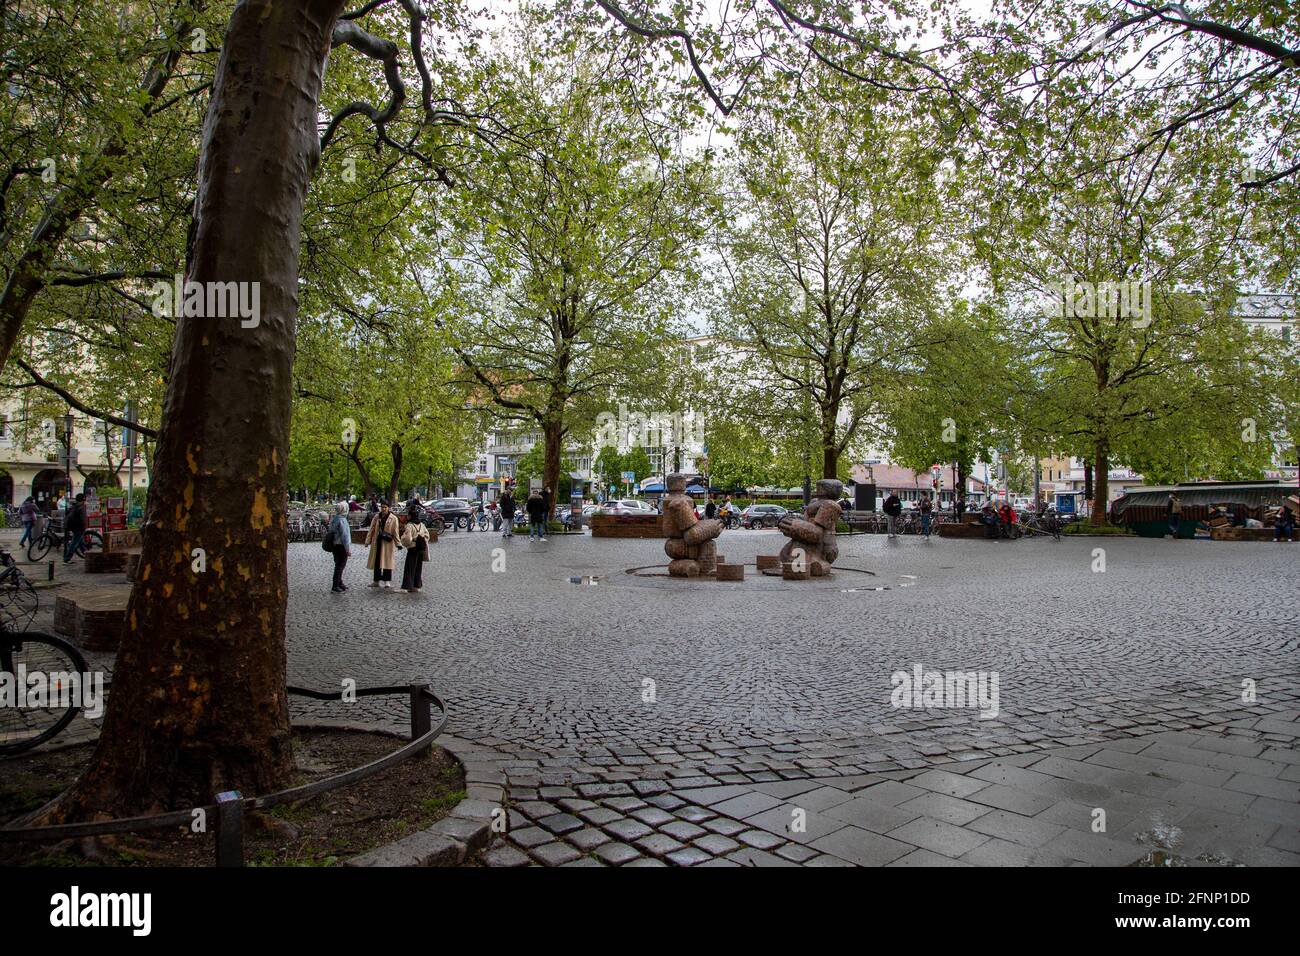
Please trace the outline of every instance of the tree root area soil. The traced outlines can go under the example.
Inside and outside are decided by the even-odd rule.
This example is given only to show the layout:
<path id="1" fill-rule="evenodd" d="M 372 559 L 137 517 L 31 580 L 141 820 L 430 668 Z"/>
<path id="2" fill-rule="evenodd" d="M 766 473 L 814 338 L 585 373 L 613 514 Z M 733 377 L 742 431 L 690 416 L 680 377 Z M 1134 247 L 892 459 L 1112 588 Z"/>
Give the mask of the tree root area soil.
<path id="1" fill-rule="evenodd" d="M 304 801 L 280 805 L 245 817 L 244 852 L 247 866 L 327 866 L 426 828 L 447 815 L 465 795 L 464 770 L 454 758 L 435 745 L 430 753 L 413 757 L 376 775 Z M 0 844 L 0 865 L 75 866 L 212 866 L 215 860 L 215 821 L 209 813 L 204 833 L 196 822 L 189 827 L 62 842 L 56 845 Z M 0 826 L 41 807 L 70 786 L 92 756 L 94 744 L 33 753 L 0 761 Z M 350 731 L 316 730 L 294 732 L 296 771 L 293 786 L 308 784 L 370 762 L 399 748 L 403 742 L 391 736 Z"/>

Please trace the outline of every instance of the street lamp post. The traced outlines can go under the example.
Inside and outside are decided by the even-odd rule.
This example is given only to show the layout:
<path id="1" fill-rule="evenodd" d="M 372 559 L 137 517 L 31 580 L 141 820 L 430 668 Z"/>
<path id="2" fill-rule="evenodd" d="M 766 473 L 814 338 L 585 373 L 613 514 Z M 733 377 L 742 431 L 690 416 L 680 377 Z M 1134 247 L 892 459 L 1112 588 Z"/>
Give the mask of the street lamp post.
<path id="1" fill-rule="evenodd" d="M 63 418 L 66 453 L 65 462 L 65 472 L 68 488 L 68 496 L 72 496 L 74 487 L 71 476 L 73 427 L 74 421 L 70 410 Z"/>

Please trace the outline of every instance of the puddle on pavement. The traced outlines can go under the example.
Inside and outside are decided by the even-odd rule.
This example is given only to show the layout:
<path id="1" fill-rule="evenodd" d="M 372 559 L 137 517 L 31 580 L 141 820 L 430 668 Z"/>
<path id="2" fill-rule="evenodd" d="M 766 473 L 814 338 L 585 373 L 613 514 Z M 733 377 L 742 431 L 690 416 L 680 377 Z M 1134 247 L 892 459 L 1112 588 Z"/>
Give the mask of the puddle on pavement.
<path id="1" fill-rule="evenodd" d="M 598 575 L 588 575 L 584 576 L 570 576 L 568 579 L 569 583 L 575 585 L 590 585 L 594 586 L 602 583 L 604 576 Z"/>

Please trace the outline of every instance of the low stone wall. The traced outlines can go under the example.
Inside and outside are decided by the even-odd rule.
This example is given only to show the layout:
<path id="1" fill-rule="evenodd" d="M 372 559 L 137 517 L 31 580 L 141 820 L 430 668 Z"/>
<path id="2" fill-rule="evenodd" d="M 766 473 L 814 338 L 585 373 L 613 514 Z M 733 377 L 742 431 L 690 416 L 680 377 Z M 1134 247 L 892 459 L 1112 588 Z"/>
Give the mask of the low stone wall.
<path id="1" fill-rule="evenodd" d="M 983 524 L 964 522 L 960 524 L 953 522 L 943 522 L 937 526 L 937 534 L 943 538 L 954 538 L 977 539 L 986 537 L 986 530 Z"/>
<path id="2" fill-rule="evenodd" d="M 1276 533 L 1275 528 L 1270 527 L 1254 529 L 1243 527 L 1228 527 L 1211 528 L 1211 539 L 1217 541 L 1273 541 Z"/>
<path id="3" fill-rule="evenodd" d="M 126 570 L 129 553 L 124 551 L 106 551 L 102 552 L 88 552 L 85 556 L 84 566 L 85 572 L 89 574 L 122 572 Z"/>
<path id="4" fill-rule="evenodd" d="M 606 515 L 594 514 L 589 517 L 592 537 L 627 538 L 666 538 L 662 524 L 662 517 L 658 515 Z"/>

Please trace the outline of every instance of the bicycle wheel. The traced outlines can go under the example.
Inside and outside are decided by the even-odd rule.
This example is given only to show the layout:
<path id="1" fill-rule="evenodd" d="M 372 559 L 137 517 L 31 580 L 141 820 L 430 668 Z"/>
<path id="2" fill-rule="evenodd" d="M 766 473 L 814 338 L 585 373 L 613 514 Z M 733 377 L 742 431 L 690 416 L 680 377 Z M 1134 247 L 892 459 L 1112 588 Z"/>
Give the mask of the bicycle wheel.
<path id="1" fill-rule="evenodd" d="M 81 654 L 74 646 L 58 637 L 40 633 L 2 633 L 0 637 L 0 669 L 16 678 L 20 668 L 30 681 L 31 676 L 43 675 L 48 692 L 34 699 L 24 686 L 12 701 L 7 698 L 0 706 L 0 754 L 13 754 L 35 747 L 58 734 L 71 722 L 81 707 L 80 699 L 74 692 L 86 677 L 87 667 Z"/>
<path id="2" fill-rule="evenodd" d="M 49 551 L 54 542 L 52 536 L 47 533 L 43 533 L 31 541 L 28 547 L 27 554 L 28 560 L 33 563 L 41 561 Z"/>
<path id="3" fill-rule="evenodd" d="M 104 549 L 104 542 L 101 534 L 96 531 L 85 531 L 80 549 L 79 547 L 78 554 L 83 557 L 89 552 L 102 552 Z"/>

